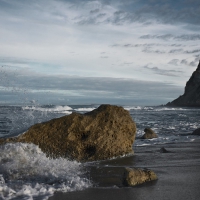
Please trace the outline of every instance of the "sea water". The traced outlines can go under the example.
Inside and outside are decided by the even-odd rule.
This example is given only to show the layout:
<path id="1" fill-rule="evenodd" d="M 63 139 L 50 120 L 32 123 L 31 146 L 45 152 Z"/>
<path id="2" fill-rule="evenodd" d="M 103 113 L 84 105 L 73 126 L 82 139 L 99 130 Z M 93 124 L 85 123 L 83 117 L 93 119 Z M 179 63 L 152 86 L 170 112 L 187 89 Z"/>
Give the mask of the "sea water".
<path id="1" fill-rule="evenodd" d="M 83 164 L 75 161 L 71 161 L 67 159 L 60 158 L 56 159 L 50 159 L 41 151 L 39 147 L 33 144 L 27 144 L 18 143 L 14 144 L 0 145 L 0 199 L 4 200 L 13 199 L 46 199 L 57 191 L 67 192 L 71 191 L 82 190 L 92 186 L 90 179 L 86 176 L 87 172 L 87 164 Z M 137 126 L 137 132 L 136 139 L 133 146 L 137 146 L 161 144 L 170 143 L 189 142 L 195 141 L 198 137 L 189 134 L 199 127 L 200 123 L 200 109 L 194 108 L 177 108 L 161 107 L 122 106 L 129 111 Z M 53 118 L 57 118 L 75 112 L 84 113 L 92 110 L 98 107 L 98 105 L 54 106 L 55 105 L 35 106 L 0 106 L 0 137 L 5 137 L 16 136 L 27 130 L 31 125 L 49 120 Z M 146 140 L 141 139 L 142 136 L 146 127 L 152 128 L 157 133 L 159 137 L 154 139 Z"/>

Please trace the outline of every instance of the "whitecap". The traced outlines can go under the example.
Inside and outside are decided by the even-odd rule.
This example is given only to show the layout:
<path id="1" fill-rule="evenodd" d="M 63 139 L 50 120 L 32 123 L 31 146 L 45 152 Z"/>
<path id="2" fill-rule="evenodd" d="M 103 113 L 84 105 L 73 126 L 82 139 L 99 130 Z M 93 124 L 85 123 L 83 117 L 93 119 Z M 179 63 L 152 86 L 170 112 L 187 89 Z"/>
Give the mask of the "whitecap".
<path id="1" fill-rule="evenodd" d="M 140 106 L 125 106 L 124 109 L 129 111 L 132 110 L 141 110 L 143 108 Z"/>
<path id="2" fill-rule="evenodd" d="M 187 110 L 189 109 L 180 108 L 166 107 L 161 107 L 163 108 L 158 108 L 154 110 L 158 112 L 163 111 L 182 111 Z"/>
<path id="3" fill-rule="evenodd" d="M 24 110 L 31 110 L 44 112 L 48 112 L 61 113 L 69 114 L 73 113 L 70 111 L 73 110 L 71 107 L 67 106 L 62 106 L 48 107 L 32 106 L 25 106 L 21 108 Z"/>
<path id="4" fill-rule="evenodd" d="M 151 107 L 144 107 L 144 110 L 153 110 L 155 108 Z"/>
<path id="5" fill-rule="evenodd" d="M 46 199 L 50 196 L 56 191 L 60 191 L 64 192 L 80 190 L 84 189 L 91 186 L 91 184 L 89 180 L 85 178 L 84 174 L 83 165 L 75 161 L 70 161 L 66 159 L 61 158 L 55 159 L 50 159 L 43 153 L 39 147 L 33 144 L 27 144 L 18 143 L 14 144 L 8 144 L 0 146 L 1 155 L 0 160 L 0 199 L 7 200 L 14 198 L 29 199 L 33 199 L 33 197 L 37 197 L 37 199 Z"/>
<path id="6" fill-rule="evenodd" d="M 82 112 L 89 112 L 97 108 L 92 107 L 90 108 L 80 108 L 74 109 L 75 111 Z"/>

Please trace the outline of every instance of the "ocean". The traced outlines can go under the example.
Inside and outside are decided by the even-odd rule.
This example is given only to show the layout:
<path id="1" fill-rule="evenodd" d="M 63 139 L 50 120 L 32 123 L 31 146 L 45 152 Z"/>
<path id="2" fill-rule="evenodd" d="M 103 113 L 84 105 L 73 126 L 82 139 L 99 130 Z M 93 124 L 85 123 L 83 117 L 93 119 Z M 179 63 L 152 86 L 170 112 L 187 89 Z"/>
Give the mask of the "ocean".
<path id="1" fill-rule="evenodd" d="M 18 143 L 14 144 L 0 145 L 0 199 L 5 200 L 13 199 L 18 200 L 25 199 L 30 200 L 34 199 L 41 200 L 47 199 L 56 192 L 66 192 L 84 190 L 88 188 L 97 187 L 93 182 L 88 175 L 89 166 L 91 166 L 91 163 L 81 163 L 61 158 L 55 159 L 49 159 L 36 145 Z M 122 106 L 129 111 L 137 126 L 137 133 L 133 148 L 136 149 L 140 146 L 149 146 L 167 144 L 194 142 L 198 139 L 198 136 L 190 135 L 195 129 L 199 128 L 200 124 L 200 109 L 194 108 L 176 108 L 160 106 Z M 0 137 L 5 137 L 16 136 L 26 131 L 31 125 L 49 120 L 53 118 L 57 118 L 75 112 L 83 113 L 91 111 L 100 105 L 85 105 L 61 106 L 47 105 L 45 106 L 35 105 L 29 106 L 0 106 Z M 157 133 L 159 137 L 154 139 L 146 140 L 141 139 L 142 136 L 146 127 L 152 128 Z M 98 162 L 93 162 L 92 165 L 98 165 Z"/>

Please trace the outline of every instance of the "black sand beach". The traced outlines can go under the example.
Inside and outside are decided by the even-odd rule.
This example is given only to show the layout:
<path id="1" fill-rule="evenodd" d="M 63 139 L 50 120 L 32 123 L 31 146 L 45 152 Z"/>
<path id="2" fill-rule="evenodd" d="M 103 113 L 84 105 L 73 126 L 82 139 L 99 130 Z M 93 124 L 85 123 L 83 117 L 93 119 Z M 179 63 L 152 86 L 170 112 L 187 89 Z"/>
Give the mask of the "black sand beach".
<path id="1" fill-rule="evenodd" d="M 195 200 L 200 199 L 200 140 L 196 140 L 196 141 L 184 143 L 155 145 L 151 146 L 134 147 L 135 154 L 132 156 L 112 160 L 89 164 L 88 169 L 88 175 L 95 184 L 95 187 L 81 191 L 62 193 L 56 193 L 48 200 L 68 200 L 66 199 L 75 200 L 109 200 L 111 199 L 120 200 L 124 199 L 129 200 L 145 200 L 149 199 L 156 200 Z M 158 175 L 158 180 L 134 187 L 123 187 L 122 183 L 123 169 L 125 167 L 130 167 L 147 168 L 152 170 Z M 167 153 L 163 153 L 159 150 L 163 147 L 169 152 Z"/>

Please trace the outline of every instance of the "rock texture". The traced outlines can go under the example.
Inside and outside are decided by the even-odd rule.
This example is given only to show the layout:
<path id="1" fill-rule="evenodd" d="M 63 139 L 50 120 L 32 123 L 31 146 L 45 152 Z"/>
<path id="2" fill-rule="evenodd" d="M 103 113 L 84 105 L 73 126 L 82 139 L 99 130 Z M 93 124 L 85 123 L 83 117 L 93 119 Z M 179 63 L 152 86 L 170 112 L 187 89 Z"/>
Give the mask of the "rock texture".
<path id="1" fill-rule="evenodd" d="M 163 147 L 159 150 L 160 152 L 161 153 L 171 153 Z"/>
<path id="2" fill-rule="evenodd" d="M 1 139 L 0 143 L 13 142 L 33 143 L 39 146 L 43 152 L 45 152 L 47 156 L 55 158 L 58 157 L 66 157 L 80 161 L 87 161 L 102 160 L 123 155 L 126 154 L 133 153 L 132 146 L 135 139 L 136 130 L 136 126 L 131 117 L 128 111 L 127 111 L 121 107 L 108 105 L 101 105 L 100 107 L 88 113 L 84 114 L 73 113 L 70 115 L 51 120 L 47 122 L 34 125 L 25 133 L 15 138 Z"/>
<path id="3" fill-rule="evenodd" d="M 200 128 L 196 129 L 195 131 L 193 131 L 192 135 L 199 135 L 200 137 Z"/>
<path id="4" fill-rule="evenodd" d="M 156 138 L 159 136 L 150 128 L 145 128 L 144 130 L 145 134 L 140 138 L 142 139 L 149 139 Z"/>
<path id="5" fill-rule="evenodd" d="M 124 184 L 127 186 L 134 186 L 145 183 L 145 182 L 154 181 L 152 180 L 157 180 L 157 176 L 153 171 L 145 169 L 143 170 L 144 169 L 130 168 L 125 168 L 124 177 Z"/>
<path id="6" fill-rule="evenodd" d="M 199 64 L 196 70 L 197 71 L 194 71 L 191 77 L 187 83 L 186 82 L 185 90 L 184 94 L 178 98 L 173 101 L 168 103 L 167 106 L 177 106 L 194 107 L 200 107 L 200 61 Z"/>

